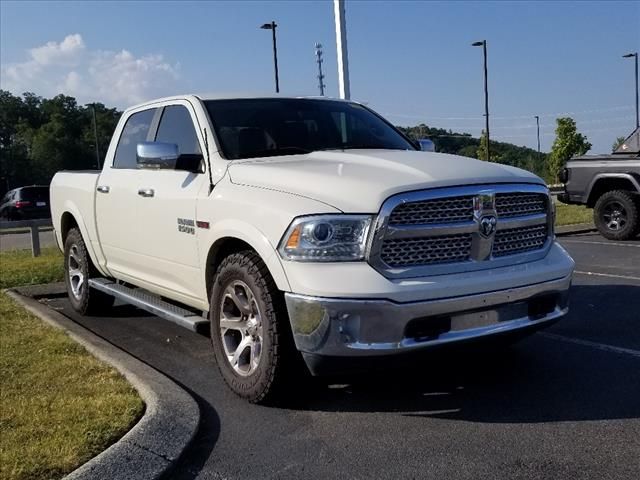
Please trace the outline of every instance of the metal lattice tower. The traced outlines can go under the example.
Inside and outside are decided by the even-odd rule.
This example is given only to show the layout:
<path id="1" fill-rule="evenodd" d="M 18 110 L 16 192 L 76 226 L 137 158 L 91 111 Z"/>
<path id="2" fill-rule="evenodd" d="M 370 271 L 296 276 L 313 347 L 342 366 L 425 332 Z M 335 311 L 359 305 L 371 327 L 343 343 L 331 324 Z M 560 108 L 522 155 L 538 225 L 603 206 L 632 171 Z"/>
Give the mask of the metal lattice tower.
<path id="1" fill-rule="evenodd" d="M 324 96 L 324 91 L 325 87 L 324 80 L 324 75 L 322 69 L 322 65 L 323 61 L 322 56 L 323 55 L 322 46 L 319 42 L 315 44 L 315 49 L 316 61 L 318 65 L 318 74 L 317 76 L 319 83 L 318 85 L 321 96 Z"/>

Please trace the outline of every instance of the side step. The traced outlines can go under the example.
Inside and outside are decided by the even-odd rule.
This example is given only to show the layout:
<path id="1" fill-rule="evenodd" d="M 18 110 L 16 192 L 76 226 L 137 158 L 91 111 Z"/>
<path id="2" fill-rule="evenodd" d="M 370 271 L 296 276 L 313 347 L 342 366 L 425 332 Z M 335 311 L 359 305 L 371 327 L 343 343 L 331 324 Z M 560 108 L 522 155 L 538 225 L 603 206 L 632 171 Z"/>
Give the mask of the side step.
<path id="1" fill-rule="evenodd" d="M 190 330 L 196 332 L 203 326 L 209 324 L 208 320 L 189 310 L 177 306 L 165 301 L 145 290 L 138 288 L 133 288 L 122 285 L 107 279 L 100 278 L 88 280 L 90 287 L 108 294 L 127 303 L 170 321 Z"/>

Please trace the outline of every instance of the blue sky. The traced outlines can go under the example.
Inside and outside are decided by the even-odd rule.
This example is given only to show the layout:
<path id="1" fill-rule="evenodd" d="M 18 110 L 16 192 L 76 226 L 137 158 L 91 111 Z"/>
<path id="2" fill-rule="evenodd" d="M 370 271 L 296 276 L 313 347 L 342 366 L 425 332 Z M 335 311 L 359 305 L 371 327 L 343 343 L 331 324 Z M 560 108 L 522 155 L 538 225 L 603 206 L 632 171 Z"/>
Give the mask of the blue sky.
<path id="1" fill-rule="evenodd" d="M 492 138 L 536 148 L 534 115 L 541 116 L 542 148 L 548 150 L 553 140 L 554 120 L 560 114 L 571 113 L 594 146 L 591 153 L 608 152 L 615 137 L 630 133 L 634 126 L 633 61 L 620 58 L 623 53 L 640 50 L 640 2 L 475 2 L 347 1 L 346 10 L 352 98 L 365 102 L 397 124 L 410 125 L 421 123 L 479 136 L 483 123 L 482 49 L 470 47 L 470 42 L 487 38 L 489 50 L 489 76 Z M 47 97 L 61 92 L 78 97 L 80 102 L 100 101 L 120 107 L 158 96 L 189 92 L 272 92 L 273 80 L 270 33 L 257 27 L 273 19 L 279 24 L 278 37 L 281 91 L 290 94 L 318 94 L 313 44 L 320 41 L 325 47 L 325 70 L 328 95 L 338 95 L 333 6 L 331 1 L 139 2 L 22 2 L 1 1 L 0 6 L 0 86 L 15 93 L 29 90 Z"/>

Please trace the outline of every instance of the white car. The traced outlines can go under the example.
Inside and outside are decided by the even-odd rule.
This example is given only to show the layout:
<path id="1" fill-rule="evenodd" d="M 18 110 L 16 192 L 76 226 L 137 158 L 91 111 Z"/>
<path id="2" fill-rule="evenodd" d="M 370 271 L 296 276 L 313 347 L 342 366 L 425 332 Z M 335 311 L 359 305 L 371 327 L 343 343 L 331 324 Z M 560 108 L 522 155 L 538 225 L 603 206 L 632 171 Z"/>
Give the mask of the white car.
<path id="1" fill-rule="evenodd" d="M 51 183 L 51 205 L 57 241 L 64 251 L 66 280 L 71 304 L 80 313 L 99 312 L 118 298 L 193 330 L 209 324 L 216 361 L 226 382 L 237 394 L 255 403 L 274 399 L 294 384 L 303 364 L 314 375 L 370 368 L 374 360 L 386 362 L 439 345 L 500 336 L 513 338 L 551 324 L 567 313 L 567 297 L 575 262 L 555 241 L 553 205 L 543 180 L 521 169 L 457 156 L 422 151 L 382 117 L 360 103 L 322 98 L 225 98 L 188 95 L 152 101 L 126 110 L 117 126 L 101 172 L 59 172 Z"/>

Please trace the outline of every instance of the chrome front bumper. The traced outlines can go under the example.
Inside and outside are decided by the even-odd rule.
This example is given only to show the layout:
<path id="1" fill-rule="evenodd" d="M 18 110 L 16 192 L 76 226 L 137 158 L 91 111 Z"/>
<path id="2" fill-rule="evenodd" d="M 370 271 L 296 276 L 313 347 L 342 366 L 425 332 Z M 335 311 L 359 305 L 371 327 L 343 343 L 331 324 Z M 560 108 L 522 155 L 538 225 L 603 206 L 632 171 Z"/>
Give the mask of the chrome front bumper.
<path id="1" fill-rule="evenodd" d="M 304 354 L 334 357 L 369 357 L 395 354 L 525 329 L 552 323 L 567 313 L 568 295 L 571 280 L 570 276 L 528 286 L 473 295 L 420 302 L 400 303 L 377 299 L 344 299 L 315 297 L 286 293 L 285 297 L 296 346 Z"/>

